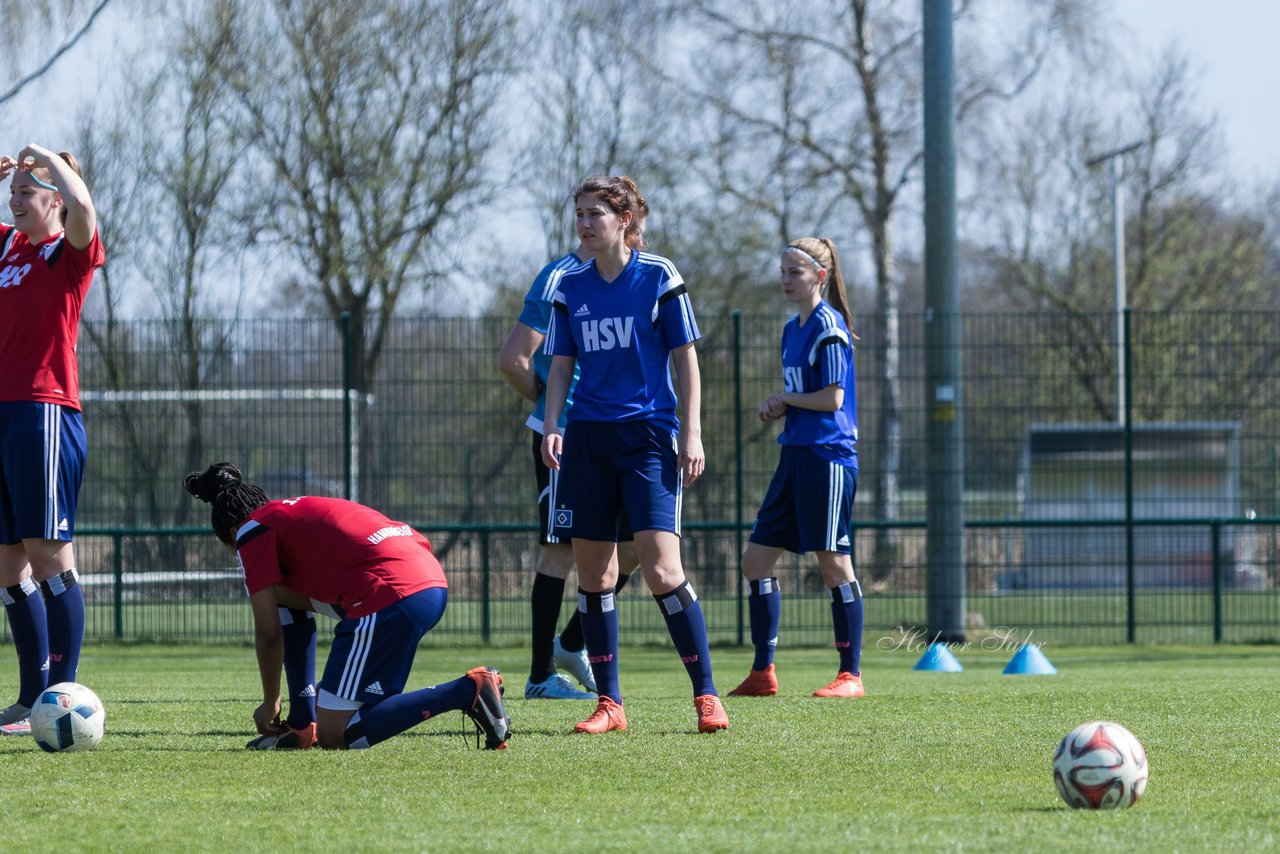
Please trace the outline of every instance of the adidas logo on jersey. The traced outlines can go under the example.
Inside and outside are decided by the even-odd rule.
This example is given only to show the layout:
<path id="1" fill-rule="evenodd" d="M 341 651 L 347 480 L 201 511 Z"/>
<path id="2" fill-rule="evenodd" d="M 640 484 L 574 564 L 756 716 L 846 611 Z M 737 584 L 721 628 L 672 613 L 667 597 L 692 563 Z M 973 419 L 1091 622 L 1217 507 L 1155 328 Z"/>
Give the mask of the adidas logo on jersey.
<path id="1" fill-rule="evenodd" d="M 69 530 L 69 524 L 67 518 L 63 517 L 57 526 L 57 530 L 61 531 L 65 531 Z"/>
<path id="2" fill-rule="evenodd" d="M 590 310 L 585 302 L 574 314 L 575 317 L 584 317 L 590 315 Z"/>
<path id="3" fill-rule="evenodd" d="M 376 681 L 365 687 L 365 693 L 373 694 L 379 696 L 383 696 L 384 692 L 380 685 L 380 681 Z"/>
<path id="4" fill-rule="evenodd" d="M 848 536 L 844 534 L 837 542 L 837 546 L 850 546 L 850 541 Z"/>

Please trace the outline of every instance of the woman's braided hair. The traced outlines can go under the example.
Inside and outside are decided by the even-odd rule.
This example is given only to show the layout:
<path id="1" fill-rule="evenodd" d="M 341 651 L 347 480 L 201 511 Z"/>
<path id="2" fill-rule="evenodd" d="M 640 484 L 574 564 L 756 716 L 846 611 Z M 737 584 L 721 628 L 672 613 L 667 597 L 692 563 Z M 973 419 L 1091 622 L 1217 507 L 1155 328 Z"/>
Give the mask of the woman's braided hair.
<path id="1" fill-rule="evenodd" d="M 184 478 L 184 489 L 194 497 L 212 506 L 211 519 L 212 528 L 219 540 L 229 545 L 234 544 L 237 530 L 253 511 L 266 504 L 269 500 L 263 490 L 257 486 L 243 481 L 241 473 L 236 466 L 228 462 L 222 462 L 212 465 L 203 472 L 192 472 Z"/>

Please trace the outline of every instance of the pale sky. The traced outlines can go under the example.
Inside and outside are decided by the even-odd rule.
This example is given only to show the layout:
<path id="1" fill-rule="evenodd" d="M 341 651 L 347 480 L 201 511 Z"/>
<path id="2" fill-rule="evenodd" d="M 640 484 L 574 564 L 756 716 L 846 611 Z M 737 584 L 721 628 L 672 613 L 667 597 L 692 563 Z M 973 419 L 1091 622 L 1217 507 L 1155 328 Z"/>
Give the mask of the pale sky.
<path id="1" fill-rule="evenodd" d="M 1247 181 L 1280 177 L 1280 49 L 1276 46 L 1280 27 L 1280 3 L 1275 0 L 1109 0 L 1116 15 L 1134 31 L 1134 48 L 1152 56 L 1174 39 L 1204 74 L 1199 84 L 1204 106 L 1217 114 L 1230 162 L 1228 172 Z"/>
<path id="2" fill-rule="evenodd" d="M 1127 44 L 1132 53 L 1130 67 L 1145 68 L 1173 40 L 1187 53 L 1200 77 L 1197 85 L 1202 109 L 1216 113 L 1225 147 L 1223 170 L 1249 186 L 1280 179 L 1280 105 L 1280 47 L 1276 47 L 1280 24 L 1280 0 L 1101 0 L 1100 12 L 1113 17 L 1118 43 Z M 124 14 L 136 8 L 133 4 L 112 3 L 86 38 L 55 65 L 54 70 L 8 105 L 26 118 L 21 127 L 10 121 L 0 133 L 0 150 L 15 154 L 24 143 L 34 141 L 56 148 L 69 145 L 75 106 L 94 98 L 109 103 L 108 92 L 128 62 L 126 46 L 146 39 L 146 28 Z M 49 98 L 51 90 L 67 93 L 65 98 Z"/>

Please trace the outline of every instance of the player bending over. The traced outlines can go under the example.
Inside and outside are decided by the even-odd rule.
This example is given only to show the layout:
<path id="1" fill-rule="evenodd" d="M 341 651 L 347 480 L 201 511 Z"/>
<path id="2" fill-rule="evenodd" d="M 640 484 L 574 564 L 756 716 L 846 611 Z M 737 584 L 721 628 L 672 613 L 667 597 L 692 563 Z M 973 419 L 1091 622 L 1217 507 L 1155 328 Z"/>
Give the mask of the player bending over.
<path id="1" fill-rule="evenodd" d="M 234 552 L 242 568 L 254 618 L 255 645 L 264 698 L 253 714 L 256 730 L 266 738 L 249 743 L 251 747 L 367 748 L 447 711 L 462 710 L 484 734 L 486 749 L 504 749 L 511 730 L 502 700 L 502 677 L 493 667 L 478 667 L 450 682 L 402 694 L 421 638 L 437 624 L 447 607 L 447 579 L 425 536 L 365 506 L 341 499 L 310 496 L 271 501 L 258 486 L 244 482 L 236 466 L 223 462 L 187 476 L 183 485 L 190 494 L 211 506 L 214 535 Z M 282 611 L 297 616 L 311 609 L 338 618 L 332 647 L 317 691 L 315 723 L 305 721 L 308 704 L 296 702 L 307 693 L 305 656 L 309 655 L 314 678 L 314 620 L 302 619 L 283 625 Z M 281 666 L 292 683 L 290 720 L 281 727 Z"/>

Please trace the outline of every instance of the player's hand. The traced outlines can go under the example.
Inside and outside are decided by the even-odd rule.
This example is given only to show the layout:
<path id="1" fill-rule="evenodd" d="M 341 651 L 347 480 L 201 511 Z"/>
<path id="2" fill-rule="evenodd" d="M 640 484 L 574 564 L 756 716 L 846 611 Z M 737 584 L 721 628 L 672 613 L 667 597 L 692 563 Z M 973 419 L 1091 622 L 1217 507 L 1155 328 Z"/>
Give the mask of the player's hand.
<path id="1" fill-rule="evenodd" d="M 683 478 L 683 485 L 689 486 L 704 473 L 706 464 L 704 448 L 700 436 L 686 436 L 681 433 L 678 462 Z"/>
<path id="2" fill-rule="evenodd" d="M 563 446 L 563 437 L 559 432 L 549 431 L 544 435 L 541 450 L 543 461 L 549 469 L 558 471 L 560 467 L 560 458 Z"/>
<path id="3" fill-rule="evenodd" d="M 280 721 L 281 704 L 278 697 L 273 703 L 265 701 L 254 710 L 253 717 L 256 729 L 262 735 L 277 735 L 284 731 L 284 727 Z"/>
<path id="4" fill-rule="evenodd" d="M 20 151 L 16 161 L 19 168 L 28 169 L 44 167 L 48 168 L 51 161 L 56 155 L 48 150 L 31 142 Z"/>
<path id="5" fill-rule="evenodd" d="M 776 420 L 784 416 L 787 408 L 787 404 L 781 400 L 781 395 L 775 394 L 768 397 L 761 405 L 758 412 L 758 416 L 761 421 L 769 421 Z"/>
<path id="6" fill-rule="evenodd" d="M 8 177 L 10 173 L 18 167 L 18 161 L 9 155 L 0 155 L 0 181 Z"/>

